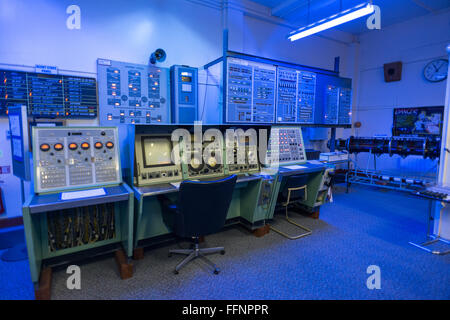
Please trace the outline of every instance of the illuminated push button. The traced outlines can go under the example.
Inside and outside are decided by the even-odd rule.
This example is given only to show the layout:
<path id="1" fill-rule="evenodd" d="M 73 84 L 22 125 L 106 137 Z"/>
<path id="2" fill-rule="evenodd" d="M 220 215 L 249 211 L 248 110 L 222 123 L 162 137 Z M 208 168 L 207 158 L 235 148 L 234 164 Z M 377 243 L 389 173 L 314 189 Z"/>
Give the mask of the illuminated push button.
<path id="1" fill-rule="evenodd" d="M 90 143 L 84 142 L 81 144 L 81 148 L 84 150 L 85 150 L 89 149 L 90 145 L 88 144 Z"/>
<path id="2" fill-rule="evenodd" d="M 108 142 L 107 141 L 106 146 L 108 149 L 112 149 L 114 147 L 114 143 L 112 142 Z"/>
<path id="3" fill-rule="evenodd" d="M 78 147 L 79 146 L 75 143 L 70 143 L 69 145 L 69 149 L 72 150 L 76 150 Z"/>
<path id="4" fill-rule="evenodd" d="M 94 146 L 95 146 L 96 149 L 101 149 L 103 146 L 104 145 L 100 142 L 96 142 Z"/>
<path id="5" fill-rule="evenodd" d="M 59 143 L 58 143 L 54 145 L 54 148 L 56 151 L 60 151 L 64 149 L 64 148 L 63 144 Z"/>
<path id="6" fill-rule="evenodd" d="M 41 151 L 42 151 L 46 152 L 50 150 L 50 145 L 48 144 L 42 144 L 40 147 Z"/>

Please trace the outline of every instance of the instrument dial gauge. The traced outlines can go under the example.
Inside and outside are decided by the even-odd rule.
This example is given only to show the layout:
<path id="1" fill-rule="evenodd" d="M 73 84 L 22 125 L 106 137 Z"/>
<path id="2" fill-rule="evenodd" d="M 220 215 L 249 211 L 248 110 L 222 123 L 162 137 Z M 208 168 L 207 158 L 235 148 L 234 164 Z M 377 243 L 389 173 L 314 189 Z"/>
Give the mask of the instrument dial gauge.
<path id="1" fill-rule="evenodd" d="M 190 162 L 189 166 L 192 171 L 196 172 L 200 171 L 203 167 L 203 164 L 201 158 L 198 158 L 193 156 Z"/>

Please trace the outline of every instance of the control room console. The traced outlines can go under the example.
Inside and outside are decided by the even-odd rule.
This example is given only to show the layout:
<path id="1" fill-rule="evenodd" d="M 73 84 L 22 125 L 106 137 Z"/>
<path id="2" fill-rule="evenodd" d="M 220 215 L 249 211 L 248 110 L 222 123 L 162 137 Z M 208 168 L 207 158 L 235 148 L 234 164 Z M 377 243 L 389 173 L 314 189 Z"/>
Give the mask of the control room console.
<path id="1" fill-rule="evenodd" d="M 35 176 L 35 193 L 43 193 L 108 185 L 118 184 L 122 182 L 120 163 L 120 155 L 117 141 L 118 137 L 117 128 L 109 127 L 62 127 L 58 128 L 38 127 L 33 127 L 33 153 Z"/>

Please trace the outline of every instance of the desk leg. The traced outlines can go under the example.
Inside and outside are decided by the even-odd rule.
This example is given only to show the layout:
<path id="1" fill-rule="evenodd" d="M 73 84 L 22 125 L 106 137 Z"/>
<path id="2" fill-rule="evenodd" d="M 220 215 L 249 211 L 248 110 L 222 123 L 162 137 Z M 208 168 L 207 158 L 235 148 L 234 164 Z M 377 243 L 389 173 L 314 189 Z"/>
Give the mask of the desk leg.
<path id="1" fill-rule="evenodd" d="M 320 207 L 317 207 L 317 209 L 316 207 L 310 216 L 313 219 L 319 219 L 320 215 Z"/>
<path id="2" fill-rule="evenodd" d="M 133 238 L 134 242 L 133 249 L 134 247 L 133 254 L 133 259 L 136 260 L 140 260 L 144 258 L 144 249 L 141 247 L 137 247 L 138 243 L 139 227 L 141 220 L 141 219 L 143 212 L 143 204 L 144 200 L 141 196 L 138 201 L 136 222 L 134 225 L 134 229 Z"/>
<path id="3" fill-rule="evenodd" d="M 123 280 L 131 278 L 133 275 L 133 265 L 127 258 L 125 252 L 122 247 L 115 252 L 115 259 L 118 266 L 121 279 Z"/>
<path id="4" fill-rule="evenodd" d="M 347 166 L 346 181 L 346 193 L 349 193 L 349 188 L 350 184 L 349 180 L 350 166 L 350 162 L 347 162 Z"/>
<path id="5" fill-rule="evenodd" d="M 429 199 L 428 204 L 428 211 L 427 228 L 427 233 L 426 235 L 427 237 L 428 240 L 430 236 L 430 229 L 431 221 L 434 221 L 433 212 L 433 200 L 431 199 Z"/>
<path id="6" fill-rule="evenodd" d="M 265 225 L 261 227 L 252 231 L 253 235 L 259 238 L 260 237 L 262 237 L 270 232 L 270 227 L 269 225 Z"/>
<path id="7" fill-rule="evenodd" d="M 52 274 L 52 270 L 50 267 L 46 267 L 41 271 L 40 275 L 39 282 L 35 287 L 35 299 L 38 300 L 50 300 L 51 298 L 51 286 Z"/>
<path id="8" fill-rule="evenodd" d="M 136 260 L 142 260 L 144 257 L 144 248 L 142 247 L 138 247 L 133 250 L 133 259 Z"/>

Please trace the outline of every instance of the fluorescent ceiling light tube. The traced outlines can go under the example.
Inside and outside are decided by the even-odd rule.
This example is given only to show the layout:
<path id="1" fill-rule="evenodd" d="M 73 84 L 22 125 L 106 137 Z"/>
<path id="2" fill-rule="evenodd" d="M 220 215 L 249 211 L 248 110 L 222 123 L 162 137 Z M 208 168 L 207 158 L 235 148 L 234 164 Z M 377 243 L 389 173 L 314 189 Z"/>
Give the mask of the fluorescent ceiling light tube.
<path id="1" fill-rule="evenodd" d="M 374 6 L 370 3 L 364 3 L 357 6 L 326 18 L 314 23 L 296 30 L 290 33 L 288 37 L 291 41 L 294 41 L 311 35 L 334 27 L 370 14 L 374 12 Z"/>

